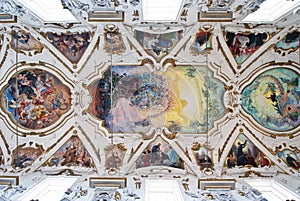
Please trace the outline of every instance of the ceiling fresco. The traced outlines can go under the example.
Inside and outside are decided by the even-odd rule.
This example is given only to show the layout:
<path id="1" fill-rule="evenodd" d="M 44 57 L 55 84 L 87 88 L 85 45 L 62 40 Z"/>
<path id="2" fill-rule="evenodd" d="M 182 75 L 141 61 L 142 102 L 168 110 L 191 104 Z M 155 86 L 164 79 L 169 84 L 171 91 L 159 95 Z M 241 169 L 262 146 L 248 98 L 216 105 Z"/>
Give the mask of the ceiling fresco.
<path id="1" fill-rule="evenodd" d="M 227 168 L 233 168 L 237 166 L 242 167 L 246 166 L 259 167 L 270 166 L 273 164 L 272 163 L 268 157 L 255 146 L 255 144 L 250 141 L 243 133 L 239 134 L 232 147 L 227 157 L 226 164 Z"/>
<path id="2" fill-rule="evenodd" d="M 0 16 L 0 138 L 0 179 L 17 178 L 28 188 L 26 181 L 32 182 L 46 176 L 78 176 L 79 180 L 70 189 L 76 193 L 78 201 L 88 197 L 98 199 L 101 195 L 90 189 L 115 186 L 121 180 L 126 183 L 126 190 L 122 192 L 135 200 L 145 188 L 145 179 L 175 179 L 185 190 L 187 200 L 208 198 L 208 194 L 202 195 L 197 192 L 203 192 L 200 181 L 210 182 L 214 181 L 228 187 L 228 182 L 236 183 L 236 189 L 231 189 L 235 197 L 249 199 L 244 195 L 249 188 L 245 183 L 245 178 L 273 179 L 286 184 L 291 183 L 294 192 L 298 188 L 300 173 L 300 115 L 300 54 L 299 41 L 300 25 L 299 16 L 300 4 L 283 17 L 272 23 L 244 22 L 243 18 L 257 10 L 264 1 L 245 0 L 232 0 L 228 1 L 214 0 L 206 1 L 184 0 L 176 21 L 159 22 L 143 19 L 142 0 L 64 0 L 58 3 L 73 15 L 75 22 L 46 22 L 21 5 L 21 1 L 0 1 L 0 9 L 8 14 Z M 20 200 L 22 192 L 12 193 L 16 186 L 11 186 L 6 193 L 0 187 L 0 201 L 4 194 L 11 200 Z M 14 16 L 16 20 L 6 21 L 7 15 Z M 292 178 L 290 183 L 281 179 Z M 65 193 L 65 200 L 71 200 Z"/>
<path id="3" fill-rule="evenodd" d="M 76 64 L 81 58 L 88 46 L 89 46 L 91 37 L 91 33 L 87 32 L 88 33 L 81 33 L 67 34 L 47 33 L 47 38 L 51 43 L 53 45 L 67 58 L 73 63 Z"/>
<path id="4" fill-rule="evenodd" d="M 159 34 L 154 32 L 153 33 L 149 33 L 137 30 L 136 32 L 135 30 L 135 37 L 139 42 L 145 51 L 152 56 L 158 61 L 159 61 L 173 49 L 180 40 L 182 37 L 182 31 L 178 31 L 174 32 L 166 33 Z"/>
<path id="5" fill-rule="evenodd" d="M 299 160 L 300 155 L 299 152 L 294 152 L 288 149 L 278 152 L 278 157 L 282 159 L 286 164 L 289 167 L 291 167 L 296 170 L 299 170 L 300 167 Z"/>
<path id="6" fill-rule="evenodd" d="M 201 170 L 206 169 L 214 168 L 213 167 L 214 163 L 212 149 L 205 144 L 195 143 L 194 142 L 192 149 L 193 155 L 195 159 L 196 163 L 200 168 Z"/>
<path id="7" fill-rule="evenodd" d="M 12 44 L 12 48 L 16 51 L 24 53 L 29 52 L 33 52 L 33 54 L 41 53 L 43 49 L 44 48 L 42 44 L 31 35 L 30 32 L 27 32 L 19 28 L 20 29 L 17 29 L 13 30 L 12 36 L 13 36 Z"/>
<path id="8" fill-rule="evenodd" d="M 121 144 L 112 145 L 108 145 L 105 149 L 105 153 L 106 163 L 105 165 L 108 170 L 108 171 L 112 171 L 119 170 L 122 165 L 123 165 L 124 157 L 126 153 L 127 150 L 124 144 L 119 143 Z"/>
<path id="9" fill-rule="evenodd" d="M 105 30 L 105 42 L 104 49 L 107 53 L 114 54 L 121 54 L 125 52 L 126 50 L 126 48 L 123 40 L 122 35 L 118 29 L 119 28 L 114 25 L 110 24 L 106 26 L 104 32 Z"/>
<path id="10" fill-rule="evenodd" d="M 42 147 L 25 147 L 24 145 L 20 145 L 22 146 L 18 147 L 14 150 L 13 151 L 13 161 L 12 166 L 14 166 L 16 168 L 23 168 L 23 169 L 32 165 L 35 161 L 43 152 L 43 151 Z"/>
<path id="11" fill-rule="evenodd" d="M 52 155 L 48 161 L 47 165 L 51 167 L 56 166 L 73 166 L 87 167 L 91 167 L 95 166 L 93 160 L 81 141 L 78 136 L 72 136 L 71 138 Z"/>
<path id="12" fill-rule="evenodd" d="M 276 50 L 279 52 L 281 52 L 280 50 L 284 51 L 286 50 L 291 51 L 295 51 L 298 47 L 299 49 L 299 34 L 300 36 L 299 32 L 295 31 L 293 32 L 288 34 L 279 42 L 278 42 L 276 46 Z"/>
<path id="13" fill-rule="evenodd" d="M 184 163 L 183 161 L 169 143 L 168 143 L 163 140 L 159 138 L 149 144 L 148 145 L 146 149 L 141 154 L 136 162 L 136 167 L 138 168 L 142 168 L 154 166 L 165 166 L 175 168 L 184 169 Z"/>
<path id="14" fill-rule="evenodd" d="M 212 122 L 223 115 L 225 110 L 221 100 L 224 92 L 224 88 L 221 82 L 212 78 L 212 73 L 203 66 L 178 66 L 175 68 L 170 68 L 166 71 L 162 73 L 154 72 L 149 72 L 149 69 L 142 66 L 111 66 L 109 70 L 104 73 L 104 77 L 90 86 L 90 92 L 94 98 L 89 110 L 93 115 L 104 121 L 104 125 L 112 132 L 124 132 L 126 133 L 147 132 L 153 127 L 167 127 L 170 132 L 191 133 L 204 133 L 207 128 L 212 128 Z M 208 126 L 206 123 L 208 117 Z M 209 118 L 206 114 L 209 113 Z"/>
<path id="15" fill-rule="evenodd" d="M 46 128 L 56 123 L 60 118 L 64 114 L 71 108 L 71 96 L 70 89 L 66 86 L 55 76 L 51 73 L 37 68 L 32 69 L 22 70 L 8 80 L 6 88 L 2 91 L 2 106 L 12 119 L 20 127 L 34 130 Z"/>
<path id="16" fill-rule="evenodd" d="M 262 46 L 269 36 L 265 33 L 252 33 L 248 34 L 244 33 L 233 33 L 230 32 L 226 33 L 227 44 L 229 48 L 237 63 L 240 64 L 242 63 L 251 55 L 261 46 Z"/>
<path id="17" fill-rule="evenodd" d="M 202 53 L 206 53 L 206 50 L 211 50 L 212 48 L 211 39 L 212 41 L 212 33 L 201 30 L 196 35 L 195 40 L 193 44 L 190 48 L 191 54 L 196 55 Z"/>
<path id="18" fill-rule="evenodd" d="M 300 111 L 299 109 L 300 91 L 299 76 L 295 71 L 284 68 L 277 68 L 266 71 L 261 74 L 248 86 L 243 90 L 242 103 L 244 109 L 258 122 L 265 127 L 272 130 L 279 131 L 287 131 L 298 127 L 300 120 L 299 115 Z"/>

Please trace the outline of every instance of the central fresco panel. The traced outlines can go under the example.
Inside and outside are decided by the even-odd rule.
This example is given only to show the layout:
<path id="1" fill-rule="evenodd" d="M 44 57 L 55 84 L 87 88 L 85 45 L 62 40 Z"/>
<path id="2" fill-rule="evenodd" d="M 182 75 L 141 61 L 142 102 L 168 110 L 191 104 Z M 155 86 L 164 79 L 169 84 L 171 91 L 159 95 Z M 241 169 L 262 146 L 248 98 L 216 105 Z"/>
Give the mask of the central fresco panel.
<path id="1" fill-rule="evenodd" d="M 221 100 L 224 92 L 224 85 L 219 81 L 212 78 L 212 74 L 205 66 L 176 66 L 176 68 L 170 68 L 165 72 L 150 72 L 148 68 L 143 66 L 112 66 L 104 73 L 103 78 L 92 83 L 89 88 L 90 92 L 94 98 L 89 108 L 90 113 L 104 122 L 104 126 L 112 132 L 128 133 L 147 132 L 154 127 L 166 127 L 170 132 L 193 133 L 202 133 L 212 126 L 212 122 L 222 116 L 225 110 Z"/>

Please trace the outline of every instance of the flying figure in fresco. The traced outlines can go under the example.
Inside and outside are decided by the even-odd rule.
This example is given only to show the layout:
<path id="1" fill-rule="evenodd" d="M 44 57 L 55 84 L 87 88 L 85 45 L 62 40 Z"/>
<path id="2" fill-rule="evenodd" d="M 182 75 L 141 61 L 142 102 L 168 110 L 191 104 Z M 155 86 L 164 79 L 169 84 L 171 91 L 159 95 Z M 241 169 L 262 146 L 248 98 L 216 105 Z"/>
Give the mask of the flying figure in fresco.
<path id="1" fill-rule="evenodd" d="M 295 169 L 299 169 L 299 165 L 296 160 L 297 159 L 295 159 L 289 154 L 287 154 L 286 159 L 286 161 L 289 167 L 291 167 Z"/>
<path id="2" fill-rule="evenodd" d="M 268 75 L 275 81 L 272 83 L 268 83 L 267 87 L 264 94 L 266 98 L 272 101 L 272 104 L 277 112 L 282 118 L 281 119 L 282 122 L 288 122 L 289 124 L 293 124 L 293 122 L 297 122 L 299 117 L 299 107 L 300 91 L 298 86 L 299 82 L 299 81 L 298 77 L 290 79 L 283 78 L 277 79 L 271 75 Z M 282 81 L 285 85 L 286 83 L 286 89 L 285 91 L 283 84 L 282 85 L 280 81 Z"/>

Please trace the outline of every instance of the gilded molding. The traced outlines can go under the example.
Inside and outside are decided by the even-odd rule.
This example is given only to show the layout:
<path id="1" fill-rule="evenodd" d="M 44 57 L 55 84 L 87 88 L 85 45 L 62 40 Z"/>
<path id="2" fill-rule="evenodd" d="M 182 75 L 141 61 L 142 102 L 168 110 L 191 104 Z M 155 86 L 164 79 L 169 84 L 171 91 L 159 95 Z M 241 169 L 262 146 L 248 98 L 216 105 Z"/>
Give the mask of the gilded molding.
<path id="1" fill-rule="evenodd" d="M 162 134 L 170 140 L 171 140 L 175 139 L 177 134 L 179 133 L 177 132 L 169 133 L 165 130 L 167 129 L 162 129 Z"/>
<path id="2" fill-rule="evenodd" d="M 122 151 L 126 151 L 127 149 L 124 144 L 125 143 L 119 143 L 117 144 L 111 144 L 104 148 L 105 151 L 109 151 L 113 149 L 114 148 L 120 149 Z"/>
<path id="3" fill-rule="evenodd" d="M 146 58 L 142 60 L 140 64 L 142 66 L 147 65 L 145 64 L 149 64 L 154 70 L 154 62 L 148 58 Z"/>
<path id="4" fill-rule="evenodd" d="M 223 55 L 230 68 L 235 75 L 237 73 L 232 64 L 229 60 L 229 59 L 224 50 L 222 47 L 222 46 L 220 42 L 219 36 L 216 36 L 217 43 L 219 48 L 221 51 L 221 52 Z"/>
<path id="5" fill-rule="evenodd" d="M 286 49 L 278 48 L 275 46 L 278 44 L 274 45 L 274 51 L 282 55 L 283 56 L 285 56 L 298 50 L 299 48 L 299 44 L 298 47 L 294 48 L 290 48 L 285 50 Z M 281 38 L 281 40 L 285 39 L 287 35 L 294 33 L 292 32 L 297 32 L 297 31 L 293 30 L 293 28 L 292 26 L 289 30 L 291 31 L 285 35 L 285 36 Z M 279 37 L 277 43 L 281 42 L 280 41 L 280 38 Z M 298 32 L 298 34 L 299 36 L 300 34 L 300 32 Z"/>
<path id="6" fill-rule="evenodd" d="M 165 65 L 169 63 L 170 64 L 171 64 L 172 67 L 176 67 L 176 60 L 172 58 L 168 58 L 164 60 L 162 66 L 167 66 Z"/>
<path id="7" fill-rule="evenodd" d="M 140 142 L 135 150 L 134 149 L 132 146 L 130 154 L 128 161 L 128 163 L 140 148 L 143 144 L 143 142 Z"/>
<path id="8" fill-rule="evenodd" d="M 185 151 L 180 144 L 176 141 L 175 140 L 175 144 L 179 147 L 182 152 L 183 153 L 184 153 L 187 158 L 191 161 L 191 158 L 190 158 L 187 148 Z"/>
<path id="9" fill-rule="evenodd" d="M 253 171 L 248 171 L 244 173 L 245 174 L 241 176 L 240 174 L 239 178 L 246 178 L 252 176 L 253 174 L 259 177 L 268 178 L 273 177 L 273 175 L 264 175 L 259 172 Z"/>
<path id="10" fill-rule="evenodd" d="M 300 149 L 296 146 L 289 145 L 289 148 L 288 148 L 286 143 L 281 144 L 283 145 L 276 146 L 274 151 L 272 152 L 275 153 L 277 156 L 278 152 L 280 152 L 284 150 L 289 150 L 293 152 L 300 153 Z"/>
<path id="11" fill-rule="evenodd" d="M 129 49 L 134 49 L 141 58 L 143 55 L 136 47 L 128 38 L 129 37 L 126 37 L 127 41 L 129 44 L 131 48 Z"/>
<path id="12" fill-rule="evenodd" d="M 150 134 L 148 134 L 141 132 L 137 133 L 141 135 L 143 140 L 149 140 L 153 138 L 156 134 L 156 130 L 152 130 Z"/>
<path id="13" fill-rule="evenodd" d="M 2 58 L 0 65 L 0 70 L 6 60 L 8 54 L 9 44 L 7 44 L 6 47 L 6 49 L 3 57 Z"/>
<path id="14" fill-rule="evenodd" d="M 248 65 L 243 68 L 244 69 L 239 72 L 242 74 L 247 70 L 245 69 L 247 69 L 255 62 L 260 58 L 260 56 L 264 54 L 270 49 L 274 46 L 274 44 L 270 44 L 267 48 L 264 48 L 266 49 L 262 52 L 261 53 L 259 56 L 255 57 L 256 58 L 252 60 Z M 248 59 L 247 57 L 246 61 Z"/>
<path id="15" fill-rule="evenodd" d="M 239 125 L 240 124 L 236 124 L 235 126 L 230 133 L 226 139 L 221 150 L 219 147 L 218 152 L 218 162 L 220 162 L 221 156 L 222 155 L 224 150 L 228 143 L 230 138 L 231 138 L 234 132 L 237 128 Z"/>
<path id="16" fill-rule="evenodd" d="M 82 128 L 80 125 L 78 128 L 82 133 L 85 137 L 94 151 L 96 153 L 97 153 L 96 155 L 99 162 L 101 163 L 100 153 L 98 153 L 96 147 L 95 148 L 94 142 L 93 144 L 91 140 L 86 133 Z M 93 163 L 94 165 L 94 162 Z"/>
<path id="17" fill-rule="evenodd" d="M 52 174 L 48 173 L 45 175 L 54 176 L 62 175 L 65 174 L 63 175 L 76 176 L 83 176 L 80 174 L 73 173 L 75 172 L 71 169 L 67 168 L 65 169 L 64 169 L 58 172 L 59 173 L 54 173 Z"/>
<path id="18" fill-rule="evenodd" d="M 99 47 L 100 41 L 100 36 L 99 36 L 93 48 L 89 54 L 88 54 L 87 58 L 86 58 L 84 63 L 82 65 L 79 71 L 77 72 L 79 73 L 83 70 L 86 65 L 89 60 L 90 62 L 90 59 L 94 53 L 97 48 Z M 95 32 L 91 33 L 91 37 L 94 37 L 94 33 Z M 76 69 L 75 67 L 74 69 Z M 73 66 L 74 68 L 74 65 Z"/>
<path id="19" fill-rule="evenodd" d="M 0 135 L 4 144 L 7 151 L 10 156 L 11 152 L 9 148 L 8 149 L 9 146 L 7 141 L 1 130 L 0 131 Z M 2 148 L 2 152 L 3 150 L 4 152 L 3 147 L 0 147 Z"/>
<path id="20" fill-rule="evenodd" d="M 217 70 L 217 75 L 218 75 L 223 78 L 223 79 L 227 81 L 231 80 L 231 78 L 229 78 L 226 74 L 222 73 L 221 72 L 222 68 L 223 67 L 214 62 L 213 62 L 208 63 L 212 65 L 209 66 L 211 66 L 215 69 Z"/>
<path id="21" fill-rule="evenodd" d="M 261 144 L 259 145 L 261 145 L 267 150 L 269 150 L 269 148 L 255 135 L 244 123 L 243 126 L 257 141 Z"/>
<path id="22" fill-rule="evenodd" d="M 59 57 L 50 49 L 52 48 L 49 48 L 49 47 L 45 45 L 45 48 L 49 50 L 48 51 L 58 59 L 61 64 L 63 64 L 64 67 L 69 70 L 69 72 L 73 73 L 73 70 Z"/>
<path id="23" fill-rule="evenodd" d="M 65 138 L 67 134 L 71 132 L 72 129 L 73 131 L 74 127 L 75 126 L 71 126 L 60 138 L 56 140 L 56 143 L 55 143 L 46 149 L 45 153 L 47 153 L 52 149 Z"/>

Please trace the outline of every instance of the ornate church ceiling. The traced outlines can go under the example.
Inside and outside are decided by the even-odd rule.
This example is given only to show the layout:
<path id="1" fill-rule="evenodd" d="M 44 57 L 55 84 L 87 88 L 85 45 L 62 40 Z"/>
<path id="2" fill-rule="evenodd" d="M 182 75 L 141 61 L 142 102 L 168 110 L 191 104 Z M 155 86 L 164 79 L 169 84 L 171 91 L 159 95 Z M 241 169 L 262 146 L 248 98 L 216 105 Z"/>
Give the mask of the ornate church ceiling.
<path id="1" fill-rule="evenodd" d="M 39 172 L 56 175 L 69 171 L 73 174 L 82 174 L 122 177 L 134 175 L 138 177 L 154 175 L 161 177 L 188 178 L 239 178 L 254 175 L 262 177 L 273 177 L 278 174 L 299 177 L 300 157 L 299 136 L 300 130 L 299 35 L 299 15 L 300 1 L 286 1 L 292 7 L 276 17 L 277 9 L 273 10 L 272 20 L 261 23 L 251 16 L 268 1 L 210 0 L 206 1 L 186 0 L 182 2 L 176 20 L 144 20 L 142 0 L 62 0 L 60 4 L 62 11 L 53 16 L 44 17 L 31 10 L 25 0 L 12 1 L 5 0 L 0 2 L 0 8 L 3 12 L 0 17 L 0 89 L 1 96 L 0 119 L 0 168 L 3 173 L 11 175 L 32 174 Z M 70 13 L 65 20 L 55 21 L 55 17 L 61 18 L 64 12 Z"/>

